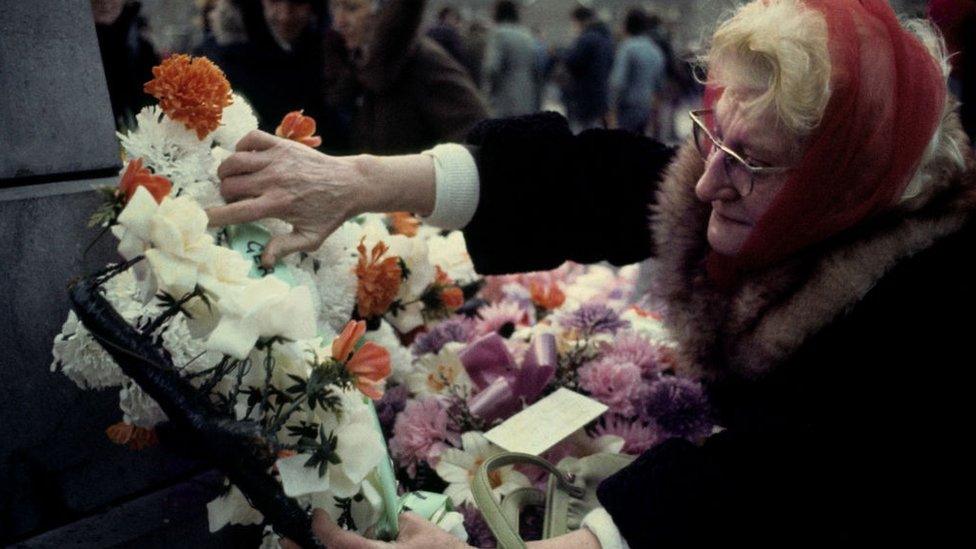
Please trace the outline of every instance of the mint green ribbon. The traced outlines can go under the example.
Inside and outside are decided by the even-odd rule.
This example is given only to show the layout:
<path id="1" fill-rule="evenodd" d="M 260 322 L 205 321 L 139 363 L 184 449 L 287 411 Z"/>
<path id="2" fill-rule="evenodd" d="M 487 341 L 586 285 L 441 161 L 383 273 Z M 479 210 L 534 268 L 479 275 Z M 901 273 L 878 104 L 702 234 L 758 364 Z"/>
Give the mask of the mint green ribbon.
<path id="1" fill-rule="evenodd" d="M 371 411 L 375 430 L 381 441 L 385 452 L 376 470 L 377 487 L 383 502 L 383 509 L 378 523 L 375 528 L 377 538 L 383 540 L 394 540 L 398 534 L 398 515 L 405 511 L 412 511 L 434 523 L 453 508 L 447 495 L 420 491 L 397 496 L 397 484 L 392 463 L 376 410 L 375 405 L 370 399 L 364 397 Z M 267 269 L 261 266 L 261 256 L 272 235 L 260 225 L 249 223 L 226 227 L 226 233 L 230 248 L 240 253 L 252 262 L 252 269 L 248 276 L 257 279 L 271 274 L 291 286 L 295 286 L 296 282 L 289 266 L 279 260 L 272 268 Z"/>

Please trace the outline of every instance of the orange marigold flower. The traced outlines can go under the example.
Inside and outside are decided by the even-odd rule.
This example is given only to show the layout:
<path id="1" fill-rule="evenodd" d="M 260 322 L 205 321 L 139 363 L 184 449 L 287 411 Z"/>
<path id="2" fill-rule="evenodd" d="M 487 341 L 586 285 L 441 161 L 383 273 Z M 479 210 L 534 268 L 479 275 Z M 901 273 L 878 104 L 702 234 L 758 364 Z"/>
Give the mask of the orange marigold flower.
<path id="1" fill-rule="evenodd" d="M 123 422 L 119 422 L 107 428 L 105 432 L 110 441 L 116 444 L 125 445 L 132 450 L 140 450 L 154 446 L 158 444 L 158 436 L 154 429 L 148 429 L 140 427 Z"/>
<path id="2" fill-rule="evenodd" d="M 172 184 L 166 177 L 159 175 L 155 175 L 148 169 L 143 167 L 143 162 L 141 158 L 136 158 L 129 162 L 119 184 L 119 192 L 123 197 L 123 202 L 127 203 L 131 198 L 139 186 L 146 187 L 157 203 L 162 202 L 163 198 L 170 194 L 172 188 Z"/>
<path id="3" fill-rule="evenodd" d="M 443 305 L 450 311 L 454 311 L 460 308 L 464 303 L 464 298 L 463 291 L 458 286 L 450 286 L 441 290 L 440 295 L 440 299 Z"/>
<path id="4" fill-rule="evenodd" d="M 392 234 L 399 234 L 409 237 L 413 237 L 417 235 L 419 227 L 421 223 L 418 219 L 408 212 L 394 212 L 387 214 L 392 226 Z"/>
<path id="5" fill-rule="evenodd" d="M 303 111 L 292 111 L 285 115 L 274 133 L 278 136 L 298 142 L 313 148 L 318 147 L 322 142 L 321 136 L 314 136 L 316 129 L 316 120 L 312 117 L 303 115 Z"/>
<path id="6" fill-rule="evenodd" d="M 548 286 L 541 282 L 533 280 L 530 284 L 530 293 L 533 304 L 545 310 L 554 310 L 563 304 L 566 298 L 565 294 L 554 280 Z"/>
<path id="7" fill-rule="evenodd" d="M 360 317 L 365 318 L 380 316 L 387 311 L 398 293 L 402 279 L 402 271 L 399 258 L 395 256 L 383 258 L 388 248 L 383 242 L 378 242 L 372 249 L 368 259 L 366 248 L 363 242 L 364 238 L 357 247 L 359 258 L 355 271 L 358 279 L 357 294 L 357 310 Z"/>
<path id="8" fill-rule="evenodd" d="M 231 105 L 232 99 L 230 86 L 223 72 L 207 58 L 176 54 L 169 57 L 160 64 L 152 69 L 154 79 L 145 84 L 144 91 L 156 97 L 163 112 L 173 120 L 183 123 L 187 129 L 194 130 L 200 140 L 218 128 L 224 107 Z"/>

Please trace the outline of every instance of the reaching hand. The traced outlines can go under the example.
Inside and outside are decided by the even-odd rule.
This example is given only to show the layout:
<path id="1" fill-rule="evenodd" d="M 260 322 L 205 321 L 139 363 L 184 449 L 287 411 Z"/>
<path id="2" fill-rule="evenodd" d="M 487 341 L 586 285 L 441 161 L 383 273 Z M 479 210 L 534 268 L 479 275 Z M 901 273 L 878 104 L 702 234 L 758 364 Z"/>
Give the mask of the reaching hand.
<path id="1" fill-rule="evenodd" d="M 363 196 L 364 177 L 353 159 L 328 156 L 300 143 L 276 137 L 260 131 L 252 131 L 238 142 L 235 153 L 222 162 L 217 171 L 221 181 L 221 193 L 229 204 L 208 210 L 211 225 L 236 224 L 269 217 L 282 219 L 293 226 L 292 233 L 274 237 L 267 245 L 261 260 L 266 266 L 271 266 L 281 256 L 298 251 L 313 251 L 338 227 L 347 219 L 364 211 Z"/>
<path id="2" fill-rule="evenodd" d="M 222 162 L 217 171 L 221 181 L 221 193 L 229 204 L 208 210 L 211 225 L 218 226 L 248 222 L 269 217 L 282 219 L 294 226 L 291 234 L 275 236 L 268 244 L 262 256 L 264 267 L 271 267 L 277 259 L 290 253 L 317 249 L 327 237 L 349 218 L 367 212 L 409 211 L 426 215 L 433 210 L 435 198 L 435 173 L 432 159 L 428 155 L 334 157 L 323 154 L 305 145 L 254 130 L 238 142 L 235 153 Z"/>
<path id="3" fill-rule="evenodd" d="M 465 543 L 428 521 L 413 513 L 402 513 L 399 518 L 399 535 L 395 543 L 388 543 L 367 539 L 353 532 L 340 528 L 322 509 L 315 509 L 313 517 L 313 530 L 317 538 L 329 549 L 388 549 L 394 547 L 398 549 L 471 549 Z M 282 539 L 281 546 L 285 549 L 299 549 L 298 545 L 287 539 Z"/>

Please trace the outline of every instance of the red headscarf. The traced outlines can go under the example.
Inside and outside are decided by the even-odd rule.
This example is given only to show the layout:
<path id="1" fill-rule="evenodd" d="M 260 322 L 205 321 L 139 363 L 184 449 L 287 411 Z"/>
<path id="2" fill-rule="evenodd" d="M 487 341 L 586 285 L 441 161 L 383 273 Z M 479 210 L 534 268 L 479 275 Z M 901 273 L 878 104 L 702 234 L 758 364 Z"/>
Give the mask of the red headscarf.
<path id="1" fill-rule="evenodd" d="M 805 0 L 805 6 L 820 11 L 826 19 L 832 72 L 830 81 L 831 95 L 822 121 L 811 137 L 807 150 L 766 213 L 758 221 L 737 256 L 710 255 L 708 267 L 713 280 L 729 286 L 745 272 L 769 266 L 813 244 L 823 241 L 894 205 L 906 189 L 941 118 L 946 92 L 944 77 L 934 59 L 918 39 L 902 27 L 886 0 Z M 712 108 L 721 93 L 706 93 L 706 108 Z"/>

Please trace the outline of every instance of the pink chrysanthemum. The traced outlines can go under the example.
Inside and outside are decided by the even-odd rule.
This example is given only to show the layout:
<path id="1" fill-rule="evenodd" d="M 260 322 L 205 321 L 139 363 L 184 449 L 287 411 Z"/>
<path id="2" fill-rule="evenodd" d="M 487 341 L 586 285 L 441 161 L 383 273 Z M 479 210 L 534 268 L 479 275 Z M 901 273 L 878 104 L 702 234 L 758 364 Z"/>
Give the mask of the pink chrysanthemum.
<path id="1" fill-rule="evenodd" d="M 614 415 L 601 421 L 594 429 L 593 436 L 615 435 L 620 437 L 624 440 L 623 453 L 635 455 L 639 455 L 646 451 L 660 441 L 661 435 L 653 426 L 645 424 L 635 419 L 629 419 Z"/>
<path id="2" fill-rule="evenodd" d="M 508 326 L 512 328 L 529 325 L 530 319 L 526 310 L 521 308 L 517 303 L 507 302 L 500 302 L 479 309 L 478 314 L 480 318 L 477 322 L 475 328 L 475 334 L 482 335 L 497 332 Z"/>
<path id="3" fill-rule="evenodd" d="M 633 416 L 635 412 L 634 402 L 640 395 L 640 391 L 643 385 L 640 368 L 632 362 L 603 358 L 586 364 L 579 369 L 579 379 L 580 387 L 601 402 L 607 405 L 612 413 L 628 416 Z"/>
<path id="4" fill-rule="evenodd" d="M 388 443 L 392 456 L 402 467 L 406 468 L 409 475 L 415 477 L 418 464 L 425 462 L 434 467 L 443 451 L 452 446 L 460 446 L 460 435 L 449 416 L 446 403 L 436 397 L 429 397 L 407 402 L 405 409 L 396 419 L 393 430 L 394 436 Z"/>
<path id="5" fill-rule="evenodd" d="M 612 343 L 605 345 L 603 358 L 620 362 L 630 362 L 638 366 L 645 378 L 650 378 L 661 372 L 662 366 L 661 353 L 656 345 L 637 332 L 628 330 L 618 334 Z"/>

